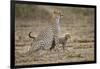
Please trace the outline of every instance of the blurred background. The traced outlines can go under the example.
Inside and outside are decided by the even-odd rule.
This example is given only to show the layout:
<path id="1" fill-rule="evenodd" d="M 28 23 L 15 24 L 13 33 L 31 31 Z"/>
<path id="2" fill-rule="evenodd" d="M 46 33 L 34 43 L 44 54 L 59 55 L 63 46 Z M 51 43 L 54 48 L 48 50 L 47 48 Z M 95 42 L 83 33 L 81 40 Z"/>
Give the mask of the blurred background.
<path id="1" fill-rule="evenodd" d="M 94 11 L 95 11 L 94 8 L 75 7 L 61 6 L 63 7 L 59 6 L 40 5 L 36 5 L 20 4 L 16 4 L 15 11 L 15 38 L 16 50 L 14 51 L 25 52 L 32 42 L 28 35 L 30 31 L 32 31 L 32 35 L 35 36 L 37 36 L 40 31 L 47 26 L 49 26 L 54 19 L 52 19 L 52 11 L 56 9 L 61 11 L 64 16 L 61 20 L 60 27 L 61 25 L 61 36 L 66 33 L 70 33 L 71 37 L 71 41 L 68 42 L 67 47 L 70 51 L 70 53 L 63 53 L 61 48 L 60 52 L 45 52 L 47 53 L 43 54 L 41 58 L 46 60 L 39 60 L 35 61 L 29 58 L 32 58 L 28 56 L 28 58 L 31 60 L 19 59 L 22 57 L 16 55 L 16 65 L 25 64 L 35 64 L 42 63 L 40 64 L 51 63 L 68 62 L 76 62 L 89 61 L 93 61 L 94 59 L 94 23 L 95 25 L 94 16 L 95 16 Z M 59 53 L 59 55 L 57 54 Z"/>

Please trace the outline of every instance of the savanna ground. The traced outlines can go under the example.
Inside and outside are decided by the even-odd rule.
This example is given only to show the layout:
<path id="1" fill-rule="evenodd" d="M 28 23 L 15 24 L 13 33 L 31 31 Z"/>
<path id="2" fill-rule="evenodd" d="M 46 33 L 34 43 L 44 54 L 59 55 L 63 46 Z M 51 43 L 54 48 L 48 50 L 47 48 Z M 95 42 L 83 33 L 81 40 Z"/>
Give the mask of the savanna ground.
<path id="1" fill-rule="evenodd" d="M 39 64 L 57 63 L 80 62 L 87 61 L 94 61 L 94 8 L 88 8 L 70 7 L 63 7 L 45 6 L 29 5 L 21 4 L 23 5 L 18 4 L 17 3 L 16 8 L 15 29 L 15 64 L 18 65 L 22 65 Z M 32 54 L 25 57 L 23 57 L 16 52 L 18 52 L 22 54 L 28 51 L 28 48 L 30 48 L 32 42 L 33 42 L 31 38 L 30 39 L 28 35 L 32 30 L 32 36 L 37 36 L 40 31 L 48 25 L 50 24 L 49 17 L 49 16 L 53 15 L 51 13 L 51 11 L 55 9 L 56 9 L 60 10 L 63 14 L 64 15 L 62 19 L 60 24 L 61 28 L 61 36 L 66 33 L 70 33 L 71 37 L 71 39 L 69 39 L 65 48 L 65 50 L 63 50 L 62 46 L 54 47 L 56 48 L 51 51 L 49 50 L 40 50 L 37 52 L 33 52 L 34 55 L 32 55 Z"/>

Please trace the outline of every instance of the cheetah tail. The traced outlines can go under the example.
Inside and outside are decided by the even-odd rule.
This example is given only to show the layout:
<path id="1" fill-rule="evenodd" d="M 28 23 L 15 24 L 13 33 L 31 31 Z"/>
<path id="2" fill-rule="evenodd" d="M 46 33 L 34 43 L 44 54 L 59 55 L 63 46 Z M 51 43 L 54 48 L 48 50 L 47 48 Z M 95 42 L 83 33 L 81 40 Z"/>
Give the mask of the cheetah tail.
<path id="1" fill-rule="evenodd" d="M 30 38 L 35 39 L 36 37 L 31 36 L 32 31 L 31 33 L 30 31 L 29 36 Z"/>

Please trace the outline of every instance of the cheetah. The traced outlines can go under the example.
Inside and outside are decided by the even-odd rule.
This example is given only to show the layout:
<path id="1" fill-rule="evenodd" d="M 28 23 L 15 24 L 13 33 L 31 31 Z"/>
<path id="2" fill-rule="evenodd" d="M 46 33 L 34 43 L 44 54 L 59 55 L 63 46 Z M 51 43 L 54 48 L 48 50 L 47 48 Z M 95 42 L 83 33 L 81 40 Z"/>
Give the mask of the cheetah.
<path id="1" fill-rule="evenodd" d="M 60 28 L 60 24 L 59 26 L 61 18 L 63 15 L 62 16 L 61 12 L 57 11 L 59 10 L 56 11 L 56 9 L 53 13 L 53 15 L 54 13 L 53 18 L 56 20 L 50 24 L 50 26 L 45 28 L 44 30 L 40 31 L 39 35 L 35 38 L 35 37 L 31 37 L 30 35 L 31 31 L 29 34 L 29 37 L 33 39 L 33 40 L 36 39 L 35 40 L 32 44 L 32 46 L 35 50 L 35 48 L 40 49 L 38 48 L 46 49 L 50 49 L 50 50 L 54 48 L 55 46 L 59 46 L 59 40 Z M 34 46 L 34 43 L 36 43 L 38 44 Z M 31 47 L 31 49 L 32 49 L 32 48 Z"/>
<path id="2" fill-rule="evenodd" d="M 66 33 L 63 37 L 59 37 L 59 44 L 61 44 L 63 48 L 64 51 L 66 45 L 68 41 L 71 37 L 69 33 Z"/>

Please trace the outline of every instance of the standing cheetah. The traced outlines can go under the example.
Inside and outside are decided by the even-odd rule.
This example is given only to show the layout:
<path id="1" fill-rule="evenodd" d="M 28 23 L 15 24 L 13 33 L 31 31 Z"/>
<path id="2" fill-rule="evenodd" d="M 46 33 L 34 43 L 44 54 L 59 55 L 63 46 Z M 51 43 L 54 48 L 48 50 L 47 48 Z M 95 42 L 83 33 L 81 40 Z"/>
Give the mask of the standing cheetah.
<path id="1" fill-rule="evenodd" d="M 70 40 L 71 37 L 69 33 L 66 33 L 63 37 L 59 37 L 59 44 L 61 44 L 63 48 L 64 51 L 66 44 L 69 38 Z"/>

